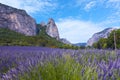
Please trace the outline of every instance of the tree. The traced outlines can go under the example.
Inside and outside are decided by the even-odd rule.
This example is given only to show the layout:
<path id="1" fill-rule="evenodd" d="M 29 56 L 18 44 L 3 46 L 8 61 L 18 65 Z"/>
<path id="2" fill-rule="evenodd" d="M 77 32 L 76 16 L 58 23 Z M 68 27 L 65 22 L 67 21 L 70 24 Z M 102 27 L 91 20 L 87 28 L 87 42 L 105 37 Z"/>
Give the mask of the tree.
<path id="1" fill-rule="evenodd" d="M 109 48 L 115 49 L 115 47 L 120 49 L 120 29 L 116 30 L 112 31 L 112 32 L 108 38 L 108 43 L 107 43 Z"/>
<path id="2" fill-rule="evenodd" d="M 94 49 L 95 48 L 102 49 L 110 48 L 111 49 L 120 49 L 120 29 L 119 29 L 112 31 L 109 36 L 108 38 L 102 38 L 97 42 L 93 44 Z"/>
<path id="3" fill-rule="evenodd" d="M 107 38 L 101 38 L 98 42 L 93 44 L 94 49 L 95 48 L 102 49 L 106 49 L 107 47 Z"/>

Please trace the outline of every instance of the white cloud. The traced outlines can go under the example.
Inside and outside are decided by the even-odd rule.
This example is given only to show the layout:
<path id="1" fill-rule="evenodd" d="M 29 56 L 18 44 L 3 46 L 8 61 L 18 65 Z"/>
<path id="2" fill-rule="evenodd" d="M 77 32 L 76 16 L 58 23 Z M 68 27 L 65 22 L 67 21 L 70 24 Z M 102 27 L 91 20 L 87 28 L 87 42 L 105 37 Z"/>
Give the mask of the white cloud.
<path id="1" fill-rule="evenodd" d="M 106 2 L 106 8 L 110 8 L 112 12 L 110 16 L 108 16 L 107 21 L 112 23 L 109 24 L 119 24 L 120 22 L 120 0 L 108 0 L 108 2 Z"/>
<path id="2" fill-rule="evenodd" d="M 102 30 L 103 29 L 105 28 L 99 27 L 99 25 L 97 25 L 91 22 L 87 21 L 78 20 L 72 19 L 62 19 L 56 23 L 58 27 L 60 33 L 60 37 L 62 38 L 66 38 L 67 39 L 71 42 L 74 43 L 79 42 L 83 42 L 83 41 L 87 42 L 88 39 L 95 33 Z"/>
<path id="3" fill-rule="evenodd" d="M 107 7 L 115 9 L 120 9 L 120 0 L 109 0 L 106 4 Z"/>
<path id="4" fill-rule="evenodd" d="M 103 21 L 98 23 L 98 25 L 103 27 L 106 28 L 110 27 L 117 28 L 119 27 L 120 29 L 120 19 L 107 19 Z"/>
<path id="5" fill-rule="evenodd" d="M 76 0 L 76 4 L 74 4 L 78 7 L 80 7 L 80 8 L 85 10 L 88 11 L 92 8 L 96 6 L 102 7 L 100 6 L 113 9 L 120 9 L 120 0 Z"/>
<path id="6" fill-rule="evenodd" d="M 84 8 L 87 12 L 88 11 L 96 5 L 96 1 L 92 1 L 87 4 L 86 5 Z"/>
<path id="7" fill-rule="evenodd" d="M 50 1 L 52 0 L 11 0 L 13 1 L 7 0 L 0 0 L 0 3 L 2 3 L 13 7 L 26 10 L 28 13 L 32 13 L 41 12 L 46 12 L 54 9 L 57 5 L 56 3 L 52 2 Z"/>
<path id="8" fill-rule="evenodd" d="M 120 0 L 109 0 L 109 2 L 120 2 Z"/>

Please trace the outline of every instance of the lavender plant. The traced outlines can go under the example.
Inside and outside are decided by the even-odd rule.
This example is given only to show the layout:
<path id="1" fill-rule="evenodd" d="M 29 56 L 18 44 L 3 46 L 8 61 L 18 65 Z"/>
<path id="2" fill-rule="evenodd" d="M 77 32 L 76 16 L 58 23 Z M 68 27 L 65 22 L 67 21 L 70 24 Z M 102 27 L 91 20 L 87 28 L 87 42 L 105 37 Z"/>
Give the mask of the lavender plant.
<path id="1" fill-rule="evenodd" d="M 21 47 L 17 46 L 15 47 L 11 47 L 3 46 L 5 47 L 0 47 L 0 80 L 120 80 L 120 50 L 117 50 L 116 54 L 114 51 L 110 50 L 79 50 L 61 49 L 44 48 L 40 47 Z"/>

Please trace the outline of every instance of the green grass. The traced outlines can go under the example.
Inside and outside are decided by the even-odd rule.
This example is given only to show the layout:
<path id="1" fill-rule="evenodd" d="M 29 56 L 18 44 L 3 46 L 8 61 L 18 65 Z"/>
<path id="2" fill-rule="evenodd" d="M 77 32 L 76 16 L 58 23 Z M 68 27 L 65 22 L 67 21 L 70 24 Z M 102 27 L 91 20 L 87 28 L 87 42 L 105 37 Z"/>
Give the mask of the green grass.
<path id="1" fill-rule="evenodd" d="M 92 80 L 94 77 L 94 80 L 97 80 L 98 79 L 98 75 L 96 71 L 96 67 L 85 66 L 77 62 L 68 55 L 65 55 L 64 58 L 60 59 L 61 58 L 57 59 L 54 59 L 54 63 L 53 61 L 48 61 L 45 63 L 44 64 L 44 65 L 39 64 L 39 65 L 31 69 L 32 70 L 28 73 L 23 74 L 25 75 L 20 76 L 20 80 Z M 84 72 L 83 70 L 84 67 Z"/>

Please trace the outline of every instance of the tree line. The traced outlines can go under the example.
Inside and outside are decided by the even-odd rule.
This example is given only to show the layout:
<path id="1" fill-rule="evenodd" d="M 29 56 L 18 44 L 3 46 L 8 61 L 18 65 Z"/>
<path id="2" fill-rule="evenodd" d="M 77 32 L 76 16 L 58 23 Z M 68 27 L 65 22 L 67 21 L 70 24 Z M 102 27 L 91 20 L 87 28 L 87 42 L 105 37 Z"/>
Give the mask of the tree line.
<path id="1" fill-rule="evenodd" d="M 94 49 L 95 48 L 102 49 L 116 49 L 114 48 L 120 49 L 120 29 L 116 29 L 118 30 L 113 30 L 108 37 L 109 38 L 102 38 L 97 42 L 93 44 Z"/>

